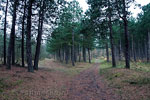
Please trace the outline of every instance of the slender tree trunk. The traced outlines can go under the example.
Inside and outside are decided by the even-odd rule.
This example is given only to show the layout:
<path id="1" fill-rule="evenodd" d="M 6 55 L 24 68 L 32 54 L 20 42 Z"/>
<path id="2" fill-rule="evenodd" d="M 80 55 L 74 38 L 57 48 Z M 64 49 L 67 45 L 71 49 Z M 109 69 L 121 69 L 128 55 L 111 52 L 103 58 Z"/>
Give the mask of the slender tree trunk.
<path id="1" fill-rule="evenodd" d="M 59 49 L 58 52 L 58 58 L 61 63 L 61 49 Z"/>
<path id="2" fill-rule="evenodd" d="M 16 38 L 15 34 L 13 34 L 14 36 L 13 35 L 12 47 L 12 65 L 15 65 L 15 38 Z"/>
<path id="3" fill-rule="evenodd" d="M 18 0 L 15 0 L 13 6 L 13 13 L 12 26 L 11 30 L 9 43 L 8 48 L 7 62 L 7 69 L 11 69 L 12 53 L 12 51 L 14 43 L 13 42 L 15 38 L 15 30 L 16 20 L 16 16 L 17 6 Z"/>
<path id="4" fill-rule="evenodd" d="M 8 6 L 8 2 L 9 4 L 8 0 L 7 0 L 5 12 L 5 16 L 4 29 L 4 65 L 6 65 L 6 36 L 7 38 L 6 33 L 7 22 L 7 18 Z"/>
<path id="5" fill-rule="evenodd" d="M 77 62 L 77 49 L 75 45 L 74 50 L 74 61 Z"/>
<path id="6" fill-rule="evenodd" d="M 120 38 L 119 45 L 119 61 L 123 60 L 122 59 L 121 54 L 122 48 L 121 44 L 121 40 Z"/>
<path id="7" fill-rule="evenodd" d="M 34 70 L 32 64 L 32 58 L 31 45 L 31 23 L 32 9 L 32 5 L 34 0 L 29 0 L 28 6 L 28 10 L 27 21 L 27 32 L 26 36 L 27 34 L 26 39 L 26 52 L 27 60 L 28 68 L 28 72 L 34 72 Z"/>
<path id="8" fill-rule="evenodd" d="M 22 63 L 22 67 L 24 67 L 25 66 L 24 61 L 24 36 L 25 30 L 24 25 L 25 21 L 26 7 L 26 0 L 24 0 L 24 10 L 22 22 L 22 42 L 21 49 Z"/>
<path id="9" fill-rule="evenodd" d="M 91 58 L 90 49 L 88 47 L 88 51 L 89 59 L 89 63 L 91 63 Z"/>
<path id="10" fill-rule="evenodd" d="M 133 37 L 133 55 L 135 63 L 136 61 L 136 51 L 135 48 L 136 50 L 135 45 L 134 41 L 135 42 Z"/>
<path id="11" fill-rule="evenodd" d="M 128 23 L 126 17 L 124 19 L 124 24 L 125 38 L 125 58 L 126 66 L 125 67 L 129 69 L 130 67 L 130 57 L 129 44 L 129 38 L 128 27 Z"/>
<path id="12" fill-rule="evenodd" d="M 144 61 L 146 61 L 147 56 L 147 52 L 145 51 L 147 51 L 146 47 L 147 49 L 146 44 L 146 42 L 144 42 Z"/>
<path id="13" fill-rule="evenodd" d="M 109 12 L 108 16 L 109 20 L 108 24 L 110 33 L 110 42 L 111 46 L 112 60 L 112 67 L 116 67 L 116 61 L 115 56 L 114 43 L 113 35 L 112 28 L 112 17 L 111 19 L 112 15 L 112 14 L 110 6 L 110 1 L 108 0 L 108 6 Z"/>
<path id="14" fill-rule="evenodd" d="M 79 62 L 81 62 L 81 48 L 79 44 Z"/>
<path id="15" fill-rule="evenodd" d="M 123 0 L 123 15 L 124 27 L 125 41 L 125 65 L 126 63 L 125 67 L 129 69 L 130 67 L 130 56 L 129 43 L 129 38 L 128 27 L 127 14 L 126 8 L 126 4 L 125 0 Z"/>
<path id="16" fill-rule="evenodd" d="M 113 32 L 112 34 L 112 28 L 111 15 L 109 15 L 109 26 L 110 36 L 111 46 L 112 60 L 112 66 L 115 67 L 116 67 L 116 63 L 115 54 L 114 46 L 113 35 L 112 36 Z"/>
<path id="17" fill-rule="evenodd" d="M 150 60 L 150 31 L 148 31 L 147 41 L 148 39 L 147 44 L 147 62 L 149 62 Z"/>
<path id="18" fill-rule="evenodd" d="M 132 35 L 132 51 L 131 49 L 132 53 L 132 57 L 134 58 L 134 37 Z M 131 55 L 131 54 L 130 53 L 130 55 Z"/>
<path id="19" fill-rule="evenodd" d="M 71 56 L 71 48 L 72 47 L 68 46 L 68 61 L 72 59 Z"/>
<path id="20" fill-rule="evenodd" d="M 109 52 L 108 43 L 106 41 L 106 50 L 107 62 L 109 62 Z"/>
<path id="21" fill-rule="evenodd" d="M 74 55 L 75 57 L 75 53 L 74 48 L 75 50 L 74 45 L 74 32 L 72 32 L 72 66 L 76 66 L 75 65 L 74 57 L 75 59 Z"/>
<path id="22" fill-rule="evenodd" d="M 145 59 L 147 62 L 147 39 L 145 39 L 145 44 L 144 42 L 145 50 Z"/>
<path id="23" fill-rule="evenodd" d="M 60 61 L 60 50 L 57 50 L 56 55 L 57 60 Z"/>
<path id="24" fill-rule="evenodd" d="M 38 65 L 40 53 L 41 43 L 42 39 L 43 27 L 44 13 L 44 7 L 45 9 L 44 5 L 45 5 L 43 0 L 43 5 L 40 10 L 41 10 L 43 11 L 40 11 L 39 20 L 38 34 L 37 39 L 36 51 L 35 55 L 34 64 L 34 69 L 37 70 L 38 70 Z M 60 59 L 61 59 L 61 58 L 60 57 Z"/>
<path id="25" fill-rule="evenodd" d="M 69 57 L 68 53 L 69 55 L 68 51 L 69 52 L 68 46 L 66 44 L 65 49 L 65 60 L 67 65 L 68 63 L 69 58 L 67 57 Z"/>
<path id="26" fill-rule="evenodd" d="M 86 62 L 86 49 L 83 45 L 83 61 Z"/>
<path id="27" fill-rule="evenodd" d="M 140 44 L 138 40 L 137 45 L 137 57 L 139 61 L 140 57 L 140 50 L 139 47 L 140 49 Z"/>
<path id="28" fill-rule="evenodd" d="M 134 46 L 134 59 L 135 63 L 137 58 L 136 57 L 136 51 Z"/>

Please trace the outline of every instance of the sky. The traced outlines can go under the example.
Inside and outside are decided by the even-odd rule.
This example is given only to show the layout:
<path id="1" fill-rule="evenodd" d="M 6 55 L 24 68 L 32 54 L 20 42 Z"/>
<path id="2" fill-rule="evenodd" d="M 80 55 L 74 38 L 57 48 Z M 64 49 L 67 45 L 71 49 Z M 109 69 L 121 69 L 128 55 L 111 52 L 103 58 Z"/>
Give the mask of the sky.
<path id="1" fill-rule="evenodd" d="M 135 10 L 133 5 L 129 10 L 132 12 L 134 17 L 137 17 L 137 14 L 141 12 L 142 10 L 141 9 L 137 7 Z M 135 0 L 137 4 L 141 4 L 141 6 L 148 5 L 146 4 L 150 3 L 150 0 Z"/>
<path id="2" fill-rule="evenodd" d="M 88 8 L 88 3 L 87 5 L 86 0 L 77 0 L 80 4 L 80 5 L 83 9 L 84 13 Z M 133 5 L 132 7 L 128 10 L 132 12 L 134 17 L 137 17 L 137 14 L 141 12 L 141 9 L 137 7 L 135 10 Z M 150 3 L 150 0 L 135 0 L 139 5 L 140 3 L 142 7 L 143 6 L 149 3 Z M 71 0 L 66 0 L 69 1 L 73 1 Z"/>

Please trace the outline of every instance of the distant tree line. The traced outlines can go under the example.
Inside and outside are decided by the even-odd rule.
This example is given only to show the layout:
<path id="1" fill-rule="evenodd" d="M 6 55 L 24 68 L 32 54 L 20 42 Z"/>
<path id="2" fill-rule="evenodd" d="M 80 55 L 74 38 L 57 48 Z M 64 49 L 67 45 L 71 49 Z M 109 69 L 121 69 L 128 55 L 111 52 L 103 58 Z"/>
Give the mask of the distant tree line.
<path id="1" fill-rule="evenodd" d="M 131 13 L 128 9 L 132 3 L 136 7 L 140 7 L 140 5 L 135 3 L 134 0 L 88 0 L 87 3 L 89 4 L 89 8 L 86 12 L 86 13 L 81 15 L 80 10 L 78 6 L 73 6 L 74 3 L 78 4 L 77 1 L 73 0 L 73 1 L 67 3 L 65 7 L 63 8 L 61 13 L 57 22 L 57 26 L 50 37 L 48 38 L 47 43 L 47 50 L 52 53 L 53 53 L 54 57 L 62 62 L 65 61 L 67 65 L 69 59 L 72 63 L 73 66 L 75 62 L 83 60 L 82 61 L 86 62 L 87 58 L 86 54 L 87 55 L 88 53 L 89 62 L 91 62 L 91 51 L 95 48 L 105 49 L 106 51 L 107 62 L 112 61 L 112 67 L 116 67 L 118 61 L 124 60 L 125 62 L 125 68 L 130 68 L 130 61 L 136 61 L 138 60 L 145 61 L 149 62 L 149 57 L 150 57 L 149 53 L 150 45 L 149 38 L 150 40 L 149 33 L 149 26 L 150 22 L 149 18 L 150 10 L 149 6 L 150 4 L 147 5 L 142 7 L 143 11 L 139 14 L 137 19 L 132 17 Z M 73 20 L 78 17 L 79 17 L 78 20 Z M 112 58 L 111 61 L 110 59 L 110 54 Z M 111 52 L 108 52 L 110 48 Z M 76 16 L 77 14 L 81 16 Z"/>
<path id="2" fill-rule="evenodd" d="M 73 66 L 75 66 L 75 62 L 79 62 L 83 61 L 86 62 L 87 60 L 87 53 L 88 55 L 88 62 L 91 63 L 91 52 L 94 48 L 95 34 L 94 34 L 92 26 L 90 22 L 90 18 L 89 18 L 84 15 L 83 16 L 83 12 L 79 4 L 76 0 L 74 0 L 70 2 L 67 2 L 63 8 L 62 7 L 61 12 L 58 20 L 57 21 L 57 26 L 54 30 L 49 38 L 48 37 L 47 44 L 47 50 L 51 53 L 53 54 L 54 58 L 62 62 L 63 62 L 64 60 L 67 65 L 69 61 L 71 61 Z M 87 50 L 88 52 L 88 53 L 86 52 Z"/>

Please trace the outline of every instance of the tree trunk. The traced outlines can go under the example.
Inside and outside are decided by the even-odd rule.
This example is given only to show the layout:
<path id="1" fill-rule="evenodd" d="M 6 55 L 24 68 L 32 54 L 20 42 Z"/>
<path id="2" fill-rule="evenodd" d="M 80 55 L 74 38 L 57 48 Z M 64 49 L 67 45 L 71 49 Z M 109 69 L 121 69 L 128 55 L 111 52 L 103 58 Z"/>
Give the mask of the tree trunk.
<path id="1" fill-rule="evenodd" d="M 25 66 L 24 61 L 24 32 L 25 34 L 24 25 L 25 21 L 26 7 L 26 0 L 24 2 L 24 10 L 22 22 L 22 44 L 21 49 L 22 63 L 22 67 L 24 67 Z"/>
<path id="2" fill-rule="evenodd" d="M 15 34 L 13 34 L 14 36 L 13 35 L 12 46 L 12 65 L 15 65 L 15 38 L 16 38 Z"/>
<path id="3" fill-rule="evenodd" d="M 64 56 L 65 58 L 64 53 L 64 48 L 62 48 L 62 62 L 64 62 Z"/>
<path id="4" fill-rule="evenodd" d="M 134 55 L 133 53 L 134 60 L 136 63 L 136 52 L 135 43 L 134 42 L 136 41 L 133 41 L 133 51 Z"/>
<path id="5" fill-rule="evenodd" d="M 7 62 L 7 69 L 11 69 L 11 65 L 12 57 L 11 59 L 12 56 L 12 51 L 14 42 L 13 44 L 13 42 L 15 38 L 15 30 L 16 20 L 16 16 L 17 6 L 18 0 L 15 0 L 13 6 L 13 14 L 12 25 L 10 37 L 8 48 Z"/>
<path id="6" fill-rule="evenodd" d="M 109 52 L 108 43 L 106 41 L 106 50 L 107 62 L 109 62 Z"/>
<path id="7" fill-rule="evenodd" d="M 122 59 L 121 54 L 122 48 L 121 44 L 122 46 L 121 41 L 121 40 L 120 38 L 119 45 L 119 61 L 123 60 Z"/>
<path id="8" fill-rule="evenodd" d="M 130 57 L 129 44 L 129 38 L 128 27 L 128 23 L 126 17 L 124 17 L 124 24 L 125 38 L 125 58 L 126 66 L 125 67 L 129 69 L 130 67 Z"/>
<path id="9" fill-rule="evenodd" d="M 129 39 L 128 28 L 127 19 L 125 17 L 124 23 L 125 37 L 125 58 L 126 64 L 126 68 L 130 68 L 130 57 L 129 44 Z"/>
<path id="10" fill-rule="evenodd" d="M 44 13 L 44 7 L 45 9 L 44 5 L 45 5 L 43 0 L 43 5 L 40 10 L 42 11 L 40 11 L 39 20 L 38 32 L 37 41 L 36 50 L 34 62 L 34 69 L 37 70 L 38 70 L 38 65 L 40 53 L 41 43 L 42 39 L 43 27 Z M 60 59 L 61 59 L 61 58 L 60 57 Z"/>
<path id="11" fill-rule="evenodd" d="M 58 52 L 58 58 L 61 63 L 61 49 L 59 49 Z"/>
<path id="12" fill-rule="evenodd" d="M 88 51 L 89 59 L 89 63 L 91 63 L 91 58 L 90 49 L 88 47 Z"/>
<path id="13" fill-rule="evenodd" d="M 112 66 L 115 67 L 116 67 L 116 62 L 115 55 L 114 44 L 112 32 L 112 28 L 111 15 L 109 15 L 109 23 L 110 37 L 110 42 L 111 46 L 112 60 Z"/>
<path id="14" fill-rule="evenodd" d="M 148 31 L 147 41 L 148 39 L 147 44 L 147 62 L 149 62 L 150 60 L 150 31 Z"/>
<path id="15" fill-rule="evenodd" d="M 77 62 L 77 49 L 75 45 L 74 50 L 74 61 Z"/>
<path id="16" fill-rule="evenodd" d="M 4 65 L 6 65 L 6 36 L 7 38 L 6 33 L 7 22 L 7 18 L 8 6 L 8 2 L 9 4 L 8 0 L 7 0 L 5 12 L 5 16 L 4 29 Z"/>
<path id="17" fill-rule="evenodd" d="M 108 24 L 110 33 L 110 42 L 111 46 L 112 60 L 112 67 L 116 67 L 116 61 L 115 56 L 114 43 L 113 37 L 112 26 L 112 17 L 111 19 L 112 15 L 112 14 L 110 6 L 110 1 L 108 0 L 108 6 L 109 12 L 108 16 L 109 20 Z"/>
<path id="18" fill-rule="evenodd" d="M 129 70 L 130 66 L 130 56 L 129 43 L 129 38 L 128 27 L 127 14 L 126 8 L 126 4 L 125 0 L 123 0 L 123 17 L 122 17 L 124 24 L 124 28 L 125 42 L 125 68 L 128 68 Z"/>
<path id="19" fill-rule="evenodd" d="M 86 62 L 86 49 L 83 45 L 83 61 Z"/>
<path id="20" fill-rule="evenodd" d="M 74 57 L 75 59 L 74 55 L 75 57 L 74 45 L 74 32 L 72 32 L 72 66 L 76 66 L 75 65 Z"/>
<path id="21" fill-rule="evenodd" d="M 132 50 L 130 51 L 132 51 L 130 55 L 132 55 L 133 59 L 134 57 L 134 37 L 132 35 Z"/>
<path id="22" fill-rule="evenodd" d="M 79 44 L 79 62 L 81 62 L 81 48 Z"/>
<path id="23" fill-rule="evenodd" d="M 144 43 L 145 49 L 145 62 L 147 59 L 147 40 L 146 38 Z"/>
<path id="24" fill-rule="evenodd" d="M 69 55 L 68 51 L 69 53 L 69 49 L 67 45 L 65 47 L 65 60 L 67 65 L 68 63 L 69 58 L 67 57 L 69 57 L 68 53 Z"/>
<path id="25" fill-rule="evenodd" d="M 32 5 L 34 0 L 29 0 L 28 6 L 28 10 L 27 21 L 27 32 L 26 36 L 27 34 L 26 39 L 26 52 L 27 60 L 28 68 L 28 72 L 34 72 L 34 70 L 32 64 L 32 58 L 31 45 L 31 23 L 32 9 Z"/>

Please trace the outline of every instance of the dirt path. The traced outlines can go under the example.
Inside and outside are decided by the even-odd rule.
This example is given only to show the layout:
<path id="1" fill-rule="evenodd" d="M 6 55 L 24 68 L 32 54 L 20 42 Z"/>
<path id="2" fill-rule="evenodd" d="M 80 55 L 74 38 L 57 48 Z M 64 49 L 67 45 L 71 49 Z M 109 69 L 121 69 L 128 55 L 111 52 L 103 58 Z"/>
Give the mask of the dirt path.
<path id="1" fill-rule="evenodd" d="M 28 73 L 26 69 L 24 68 L 14 67 L 13 66 L 11 71 L 6 70 L 5 67 L 0 68 L 0 79 L 4 81 L 0 81 L 0 82 L 6 84 L 1 88 L 0 86 L 0 90 L 2 90 L 6 94 L 2 95 L 0 92 L 0 100 L 122 100 L 117 98 L 117 96 L 113 94 L 112 90 L 108 88 L 106 83 L 102 80 L 105 80 L 100 76 L 99 71 L 99 63 L 91 64 L 90 65 L 86 63 L 79 63 L 78 66 L 74 67 L 75 68 L 69 67 L 65 67 L 58 63 L 51 60 L 46 60 L 42 65 L 46 67 L 41 67 L 39 71 L 35 71 L 34 73 Z"/>
<path id="2" fill-rule="evenodd" d="M 117 98 L 117 96 L 112 93 L 114 92 L 110 90 L 103 81 L 99 75 L 99 67 L 98 69 L 99 64 L 97 63 L 92 65 L 94 66 L 90 68 L 89 69 L 82 72 L 73 79 L 68 85 L 68 90 L 66 94 L 65 95 L 64 100 L 119 100 L 119 98 Z"/>

